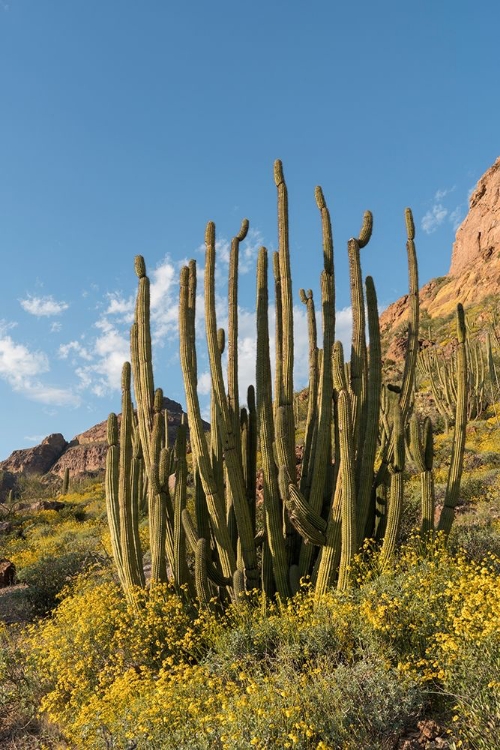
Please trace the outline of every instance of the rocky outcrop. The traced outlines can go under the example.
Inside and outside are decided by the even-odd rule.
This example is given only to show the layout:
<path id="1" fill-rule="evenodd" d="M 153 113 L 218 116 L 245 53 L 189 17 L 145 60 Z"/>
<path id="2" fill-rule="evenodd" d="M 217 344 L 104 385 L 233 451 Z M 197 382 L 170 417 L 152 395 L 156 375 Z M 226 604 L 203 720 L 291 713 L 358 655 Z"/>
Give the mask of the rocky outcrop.
<path id="1" fill-rule="evenodd" d="M 491 168 L 482 176 L 470 198 L 469 212 L 456 234 L 449 274 L 432 280 L 420 289 L 420 304 L 422 312 L 426 312 L 431 317 L 443 317 L 454 313 L 457 303 L 461 302 L 465 308 L 472 306 L 493 295 L 497 295 L 500 289 L 500 156 Z M 399 326 L 403 327 L 408 317 L 407 295 L 390 305 L 382 314 L 380 320 L 382 336 L 397 335 Z M 480 323 L 481 311 L 475 321 Z"/>
<path id="2" fill-rule="evenodd" d="M 457 232 L 452 254 L 451 264 L 449 274 L 453 276 L 459 276 L 473 263 L 486 263 L 500 250 L 500 156 L 480 179 L 469 201 L 469 213 Z"/>
<path id="3" fill-rule="evenodd" d="M 107 421 L 103 421 L 75 437 L 70 443 L 66 443 L 62 435 L 52 435 L 47 438 L 39 445 L 33 448 L 14 451 L 9 458 L 0 463 L 0 469 L 5 472 L 33 474 L 44 474 L 48 472 L 63 477 L 67 467 L 71 477 L 82 475 L 97 475 L 104 471 L 107 451 Z M 184 411 L 179 403 L 164 397 L 164 407 L 167 411 L 168 417 L 168 431 L 169 443 L 173 444 Z M 208 430 L 209 424 L 204 422 L 204 427 Z"/>
<path id="4" fill-rule="evenodd" d="M 68 445 L 62 434 L 57 433 L 48 436 L 38 445 L 32 448 L 17 450 L 13 452 L 9 458 L 0 463 L 0 470 L 16 473 L 35 474 L 44 474 L 49 471 L 62 454 Z"/>
<path id="5" fill-rule="evenodd" d="M 106 454 L 108 446 L 106 442 L 87 443 L 82 445 L 76 444 L 72 441 L 67 449 L 61 456 L 57 462 L 51 467 L 50 471 L 63 478 L 66 467 L 69 469 L 70 477 L 74 477 L 78 475 L 87 474 L 95 475 L 101 472 L 105 467 Z"/>

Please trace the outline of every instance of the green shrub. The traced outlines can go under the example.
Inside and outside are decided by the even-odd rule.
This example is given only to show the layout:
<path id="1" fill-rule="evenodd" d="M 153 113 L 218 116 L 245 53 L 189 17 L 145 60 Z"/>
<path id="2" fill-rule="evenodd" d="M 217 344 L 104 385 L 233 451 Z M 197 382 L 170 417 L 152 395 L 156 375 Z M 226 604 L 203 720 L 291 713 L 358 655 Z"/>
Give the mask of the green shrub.
<path id="1" fill-rule="evenodd" d="M 19 575 L 19 580 L 27 584 L 28 588 L 25 595 L 33 610 L 33 614 L 37 616 L 44 616 L 50 613 L 58 603 L 61 591 L 67 586 L 71 579 L 98 561 L 95 557 L 81 551 L 67 552 L 57 557 L 46 556 L 41 558 L 24 568 Z"/>

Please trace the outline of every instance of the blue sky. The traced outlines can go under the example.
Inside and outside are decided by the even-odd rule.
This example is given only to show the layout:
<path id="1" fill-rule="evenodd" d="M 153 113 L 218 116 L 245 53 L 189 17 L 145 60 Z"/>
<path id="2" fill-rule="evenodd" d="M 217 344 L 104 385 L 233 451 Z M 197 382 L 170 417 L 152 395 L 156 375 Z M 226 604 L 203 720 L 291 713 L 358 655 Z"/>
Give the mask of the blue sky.
<path id="1" fill-rule="evenodd" d="M 297 387 L 304 383 L 306 342 L 298 286 L 317 288 L 321 262 L 320 222 L 314 199 L 314 185 L 322 185 L 333 219 L 337 275 L 338 337 L 346 337 L 349 323 L 346 240 L 358 231 L 364 209 L 374 211 L 374 237 L 362 255 L 364 273 L 374 275 L 380 304 L 384 306 L 406 292 L 404 206 L 412 206 L 416 221 L 421 283 L 448 272 L 455 229 L 466 214 L 469 191 L 499 154 L 498 41 L 500 6 L 497 1 L 422 0 L 418 3 L 363 0 L 350 2 L 282 0 L 169 2 L 164 0 L 0 0 L 0 409 L 0 459 L 57 431 L 69 439 L 119 409 L 119 371 L 128 353 L 128 329 L 135 287 L 134 254 L 144 254 L 153 284 L 156 381 L 168 396 L 184 403 L 176 333 L 177 281 L 182 262 L 194 256 L 203 267 L 202 246 L 206 221 L 215 220 L 220 244 L 219 287 L 221 324 L 224 320 L 224 281 L 228 241 L 248 216 L 251 228 L 241 280 L 242 378 L 252 379 L 256 251 L 260 244 L 276 249 L 276 202 L 273 159 L 282 158 L 290 195 L 292 266 L 297 304 Z M 200 357 L 200 386 L 206 404 L 206 362 Z"/>

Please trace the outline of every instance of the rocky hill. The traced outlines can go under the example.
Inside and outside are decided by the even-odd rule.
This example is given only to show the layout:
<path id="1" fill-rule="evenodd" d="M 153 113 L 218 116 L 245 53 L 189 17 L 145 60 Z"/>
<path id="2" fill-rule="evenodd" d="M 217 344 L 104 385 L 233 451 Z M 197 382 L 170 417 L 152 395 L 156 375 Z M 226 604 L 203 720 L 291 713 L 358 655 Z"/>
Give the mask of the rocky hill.
<path id="1" fill-rule="evenodd" d="M 420 304 L 422 313 L 431 318 L 443 318 L 453 313 L 458 302 L 462 303 L 466 311 L 484 300 L 498 294 L 500 290 L 500 156 L 480 179 L 470 198 L 468 214 L 458 230 L 453 248 L 450 270 L 446 276 L 432 280 L 420 289 Z M 388 355 L 395 360 L 403 354 L 397 332 L 404 324 L 408 315 L 407 295 L 388 307 L 382 314 L 380 319 L 382 336 L 388 347 Z M 484 310 L 475 310 L 474 324 L 481 324 L 481 318 L 487 316 L 487 305 Z"/>
<path id="2" fill-rule="evenodd" d="M 98 474 L 104 470 L 107 448 L 106 435 L 108 422 L 104 421 L 75 437 L 68 443 L 61 434 L 54 434 L 47 437 L 38 445 L 32 448 L 16 450 L 5 460 L 0 462 L 0 471 L 12 473 L 37 474 L 45 474 L 49 472 L 62 477 L 67 467 L 72 477 L 80 475 Z M 165 397 L 164 406 L 168 413 L 169 433 L 169 442 L 175 440 L 177 429 L 181 421 L 183 410 L 180 404 Z M 205 422 L 205 426 L 208 430 L 210 426 Z"/>

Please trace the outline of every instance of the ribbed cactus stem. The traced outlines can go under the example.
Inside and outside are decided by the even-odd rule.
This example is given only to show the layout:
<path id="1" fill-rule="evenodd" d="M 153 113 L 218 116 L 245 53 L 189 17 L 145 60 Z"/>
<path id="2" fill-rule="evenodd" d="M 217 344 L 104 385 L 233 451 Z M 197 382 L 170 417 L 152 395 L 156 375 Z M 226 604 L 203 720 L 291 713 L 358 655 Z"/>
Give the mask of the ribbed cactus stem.
<path id="1" fill-rule="evenodd" d="M 371 237 L 373 229 L 373 216 L 371 211 L 365 211 L 363 218 L 362 224 L 357 242 L 360 249 L 364 248 L 368 243 Z"/>
<path id="2" fill-rule="evenodd" d="M 412 401 L 415 383 L 415 375 L 418 352 L 419 320 L 419 291 L 418 270 L 414 240 L 415 230 L 411 209 L 405 208 L 405 218 L 408 238 L 406 244 L 407 250 L 409 277 L 409 299 L 410 311 L 408 333 L 408 346 L 405 363 L 400 401 L 403 415 L 403 422 L 406 422 Z"/>
<path id="3" fill-rule="evenodd" d="M 441 512 L 438 529 L 448 535 L 451 529 L 455 513 L 455 508 L 458 504 L 465 446 L 467 419 L 467 385 L 468 375 L 465 316 L 463 307 L 460 303 L 457 307 L 457 348 L 456 357 L 457 365 L 456 369 L 457 377 L 457 397 L 451 457 L 444 506 Z"/>
<path id="4" fill-rule="evenodd" d="M 246 487 L 246 494 L 254 535 L 256 528 L 256 489 L 257 467 L 257 443 L 258 437 L 257 418 L 255 388 L 251 384 L 247 390 L 247 398 L 248 414 L 246 443 L 246 447 L 243 457 L 242 455 L 245 469 L 244 476 Z"/>
<path id="5" fill-rule="evenodd" d="M 352 418 L 350 406 L 350 397 L 347 390 L 340 390 L 338 397 L 338 404 L 340 447 L 340 479 L 342 490 L 342 533 L 341 554 L 338 579 L 338 588 L 342 590 L 348 587 L 349 579 L 349 569 L 357 547 L 356 524 L 356 491 L 354 473 L 355 462 L 354 457 L 354 448 L 352 426 Z"/>
<path id="6" fill-rule="evenodd" d="M 307 469 L 309 475 L 307 483 L 300 483 L 313 509 L 320 514 L 326 490 L 331 494 L 331 434 L 333 386 L 331 364 L 335 332 L 335 304 L 332 231 L 329 212 L 321 188 L 316 187 L 316 200 L 321 215 L 323 254 L 323 262 L 324 268 L 321 275 L 321 289 L 323 353 L 316 356 L 319 377 L 310 379 L 310 399 L 314 388 L 318 382 L 318 394 L 316 427 L 305 450 L 314 452 Z M 311 546 L 303 543 L 300 550 L 299 565 L 299 575 L 302 577 L 308 574 L 311 566 L 313 551 Z"/>
<path id="7" fill-rule="evenodd" d="M 130 475 L 132 464 L 132 443 L 133 421 L 132 405 L 130 392 L 131 380 L 131 370 L 130 363 L 125 362 L 122 371 L 122 410 L 120 430 L 119 488 L 120 536 L 124 577 L 126 591 L 135 586 L 144 586 L 144 575 L 142 565 L 138 567 L 138 561 L 143 556 L 138 552 L 140 548 L 139 533 L 137 525 L 138 514 L 137 510 L 138 498 L 132 494 L 133 487 Z"/>
<path id="8" fill-rule="evenodd" d="M 350 388 L 352 395 L 353 434 L 355 450 L 359 454 L 363 436 L 361 432 L 361 426 L 364 415 L 367 381 L 367 360 L 365 310 L 360 260 L 360 247 L 357 239 L 351 238 L 348 243 L 348 251 L 351 293 L 352 316 L 353 320 L 350 368 Z"/>
<path id="9" fill-rule="evenodd" d="M 237 564 L 226 524 L 224 502 L 220 494 L 212 470 L 208 447 L 202 421 L 197 389 L 196 355 L 195 351 L 194 310 L 189 306 L 195 304 L 195 295 L 191 293 L 196 281 L 195 266 L 191 265 L 181 270 L 180 285 L 179 332 L 180 342 L 180 357 L 185 387 L 191 446 L 203 489 L 221 562 L 223 574 L 231 579 Z"/>
<path id="10" fill-rule="evenodd" d="M 374 283 L 372 277 L 368 276 L 365 281 L 369 337 L 368 379 L 367 386 L 365 418 L 362 424 L 361 435 L 363 439 L 361 456 L 357 456 L 356 470 L 358 490 L 357 499 L 357 547 L 362 545 L 370 509 L 370 504 L 374 475 L 374 468 L 377 446 L 379 427 L 382 373 L 382 365 L 378 306 Z"/>
<path id="11" fill-rule="evenodd" d="M 256 309 L 257 325 L 257 347 L 256 370 L 257 396 L 257 420 L 263 469 L 263 486 L 265 521 L 268 545 L 272 558 L 272 564 L 277 590 L 281 598 L 288 598 L 291 594 L 288 575 L 288 566 L 283 529 L 283 510 L 279 490 L 277 472 L 273 456 L 274 430 L 271 385 L 271 372 L 269 346 L 268 295 L 268 274 L 267 251 L 262 246 L 259 251 L 257 270 L 257 305 Z"/>
<path id="12" fill-rule="evenodd" d="M 421 480 L 421 532 L 424 537 L 434 530 L 434 518 L 435 504 L 433 470 L 433 458 L 434 454 L 432 424 L 430 419 L 426 417 L 421 431 L 417 414 L 413 413 L 410 419 L 409 428 L 409 444 L 410 454 L 420 474 Z"/>
<path id="13" fill-rule="evenodd" d="M 132 365 L 140 435 L 146 471 L 149 475 L 149 467 L 152 461 L 150 449 L 150 436 L 152 428 L 154 392 L 150 323 L 150 283 L 146 273 L 144 259 L 140 256 L 136 256 L 135 263 L 136 273 L 139 279 L 138 289 L 135 312 L 135 319 L 131 336 Z"/>
<path id="14" fill-rule="evenodd" d="M 315 397 L 318 387 L 318 355 L 317 338 L 316 317 L 312 290 L 307 293 L 302 289 L 299 291 L 302 303 L 306 305 L 308 325 L 309 357 L 309 382 L 308 387 L 309 391 L 308 406 L 304 442 L 304 448 L 302 460 L 302 467 L 300 489 L 308 497 L 311 480 L 313 441 L 316 429 L 317 419 L 317 401 Z"/>
<path id="15" fill-rule="evenodd" d="M 207 574 L 207 541 L 201 537 L 197 542 L 195 553 L 195 583 L 198 600 L 203 605 L 207 607 L 211 599 L 211 592 Z"/>
<path id="16" fill-rule="evenodd" d="M 434 449 L 432 423 L 429 417 L 424 420 L 423 432 L 425 470 L 421 476 L 422 512 L 421 531 L 423 535 L 428 534 L 434 530 L 435 498 L 434 486 L 433 465 Z"/>
<path id="17" fill-rule="evenodd" d="M 228 291 L 228 368 L 227 372 L 228 406 L 236 428 L 239 412 L 238 371 L 238 274 L 239 248 L 240 244 L 247 236 L 249 225 L 248 219 L 243 219 L 239 233 L 232 240 L 230 253 Z"/>
<path id="18" fill-rule="evenodd" d="M 176 460 L 175 480 L 174 501 L 174 525 L 173 542 L 174 546 L 173 565 L 173 573 L 175 585 L 179 588 L 185 584 L 189 584 L 190 580 L 186 560 L 186 542 L 185 533 L 182 521 L 182 514 L 186 506 L 187 492 L 186 432 L 186 425 L 184 419 L 178 427 L 175 450 Z"/>
<path id="19" fill-rule="evenodd" d="M 405 460 L 405 451 L 402 410 L 398 400 L 394 399 L 392 414 L 393 420 L 393 457 L 389 466 L 390 478 L 390 492 L 386 528 L 381 553 L 381 565 L 384 566 L 391 560 L 394 555 L 400 527 L 403 501 L 403 475 Z"/>
<path id="20" fill-rule="evenodd" d="M 123 557 L 120 538 L 119 475 L 119 461 L 120 451 L 118 443 L 118 424 L 116 414 L 112 413 L 108 416 L 107 427 L 107 433 L 108 449 L 106 457 L 105 486 L 106 508 L 112 550 L 119 579 L 123 590 L 127 591 L 123 565 Z"/>
<path id="21" fill-rule="evenodd" d="M 278 451 L 282 450 L 283 456 L 279 456 L 280 463 L 286 458 L 286 463 L 291 474 L 295 465 L 295 434 L 293 409 L 294 391 L 293 386 L 294 340 L 293 305 L 289 242 L 288 213 L 288 194 L 281 161 L 276 159 L 274 166 L 274 176 L 277 189 L 278 207 L 278 236 L 282 326 L 283 330 L 282 339 L 282 379 L 278 385 L 277 398 L 278 405 L 276 438 Z"/>
<path id="22" fill-rule="evenodd" d="M 215 225 L 209 221 L 206 232 L 205 297 L 205 321 L 208 351 L 213 387 L 220 419 L 221 434 L 228 487 L 231 494 L 244 564 L 246 584 L 250 590 L 259 587 L 259 575 L 252 523 L 246 497 L 239 444 L 239 428 L 235 432 L 235 425 L 229 408 L 222 371 L 221 357 L 217 345 L 216 303 L 215 296 Z"/>

